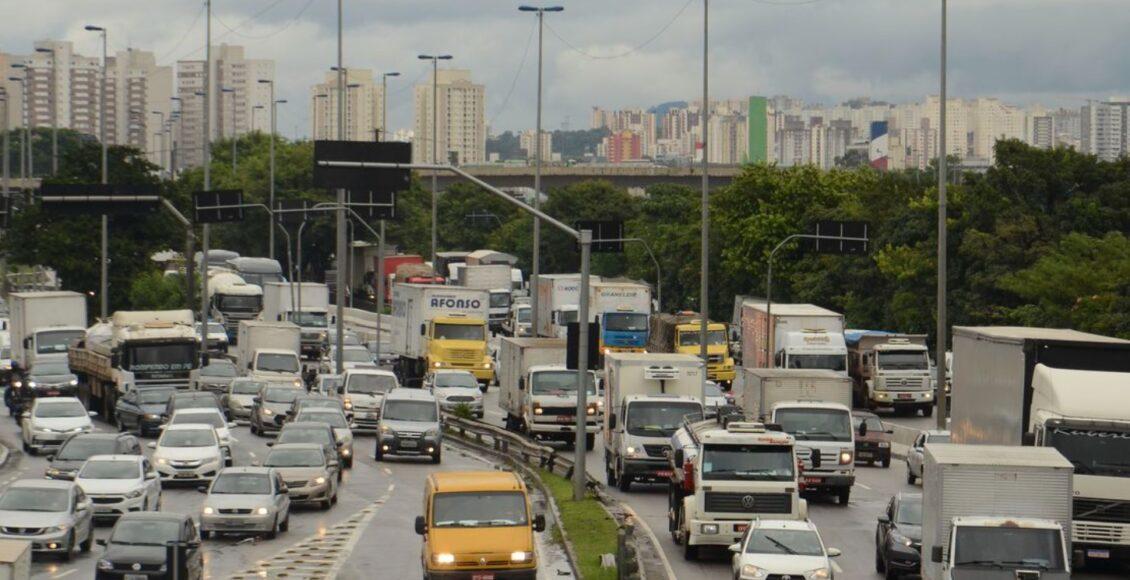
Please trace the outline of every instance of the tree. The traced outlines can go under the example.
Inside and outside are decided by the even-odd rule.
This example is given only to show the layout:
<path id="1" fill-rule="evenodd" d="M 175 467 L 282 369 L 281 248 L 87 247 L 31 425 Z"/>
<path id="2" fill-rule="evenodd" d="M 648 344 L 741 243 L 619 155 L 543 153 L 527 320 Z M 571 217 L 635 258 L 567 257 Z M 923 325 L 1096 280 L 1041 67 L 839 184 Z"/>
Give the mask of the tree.
<path id="1" fill-rule="evenodd" d="M 187 308 L 193 307 L 186 304 L 185 287 L 185 277 L 179 274 L 165 276 L 163 272 L 155 271 L 149 271 L 141 274 L 134 279 L 129 291 L 130 308 L 136 310 L 167 310 Z"/>

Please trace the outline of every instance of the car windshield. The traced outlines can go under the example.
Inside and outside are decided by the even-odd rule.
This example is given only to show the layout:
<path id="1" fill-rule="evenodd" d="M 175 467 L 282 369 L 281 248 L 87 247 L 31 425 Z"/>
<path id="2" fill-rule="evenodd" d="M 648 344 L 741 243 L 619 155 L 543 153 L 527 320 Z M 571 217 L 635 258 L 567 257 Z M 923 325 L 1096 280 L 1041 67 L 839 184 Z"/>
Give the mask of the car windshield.
<path id="1" fill-rule="evenodd" d="M 472 492 L 470 493 L 438 493 L 433 496 L 432 526 L 437 528 L 454 527 L 494 527 L 527 525 L 528 518 L 525 495 L 517 492 Z"/>
<path id="2" fill-rule="evenodd" d="M 723 391 L 721 389 L 718 385 L 714 384 L 707 383 L 704 387 L 704 392 L 706 397 L 711 398 L 719 398 L 724 397 Z"/>
<path id="3" fill-rule="evenodd" d="M 943 434 L 932 434 L 928 435 L 926 443 L 934 444 L 941 443 L 951 443 L 951 435 L 947 433 Z"/>
<path id="4" fill-rule="evenodd" d="M 877 417 L 861 417 L 853 415 L 852 420 L 853 428 L 858 431 L 861 424 L 866 424 L 867 433 L 870 434 L 883 433 L 885 429 L 881 420 Z"/>
<path id="5" fill-rule="evenodd" d="M 210 334 L 226 334 L 226 330 L 224 326 L 220 324 L 216 323 L 209 323 L 207 333 Z"/>
<path id="6" fill-rule="evenodd" d="M 126 545 L 164 546 L 169 542 L 180 540 L 180 531 L 184 525 L 178 520 L 157 520 L 149 519 L 129 520 L 127 516 L 117 522 L 112 531 L 110 543 Z"/>
<path id="7" fill-rule="evenodd" d="M 228 425 L 220 413 L 197 413 L 199 412 L 187 413 L 179 412 L 174 414 L 170 422 L 172 424 L 203 424 L 215 427 L 225 427 Z"/>
<path id="8" fill-rule="evenodd" d="M 794 369 L 822 369 L 842 372 L 846 370 L 846 355 L 824 354 L 825 355 L 812 354 L 806 354 L 788 353 L 788 359 L 787 368 Z"/>
<path id="9" fill-rule="evenodd" d="M 62 447 L 56 455 L 56 459 L 63 460 L 85 460 L 94 455 L 114 454 L 117 444 L 114 439 L 109 439 L 98 436 L 86 437 L 80 435 L 69 439 Z"/>
<path id="10" fill-rule="evenodd" d="M 648 330 L 648 322 L 649 318 L 647 314 L 639 313 L 606 313 L 604 317 L 604 330 L 612 331 L 633 332 L 640 332 Z"/>
<path id="11" fill-rule="evenodd" d="M 470 373 L 456 372 L 450 373 L 441 373 L 434 376 L 434 386 L 438 388 L 450 388 L 454 387 L 473 388 L 478 388 L 478 383 L 476 378 Z"/>
<path id="12" fill-rule="evenodd" d="M 577 391 L 577 371 L 565 370 L 556 370 L 554 371 L 538 371 L 532 375 L 532 381 L 531 394 L 538 395 L 557 395 L 561 396 L 571 394 L 575 395 Z M 590 371 L 587 376 L 586 394 L 595 395 L 596 391 L 594 378 Z"/>
<path id="13" fill-rule="evenodd" d="M 559 319 L 558 326 L 564 326 L 570 323 L 576 323 L 578 320 L 578 310 L 566 310 L 564 311 L 560 311 L 559 315 Z"/>
<path id="14" fill-rule="evenodd" d="M 347 393 L 374 395 L 385 394 L 397 387 L 397 381 L 394 375 L 376 374 L 353 374 L 348 377 L 346 388 Z"/>
<path id="15" fill-rule="evenodd" d="M 880 369 L 887 370 L 926 370 L 929 368 L 927 356 L 925 351 L 911 351 L 905 352 L 883 351 L 878 353 L 878 362 Z"/>
<path id="16" fill-rule="evenodd" d="M 137 479 L 141 477 L 140 472 L 140 466 L 137 461 L 115 460 L 100 460 L 98 461 L 87 461 L 79 472 L 78 477 L 85 479 Z"/>
<path id="17" fill-rule="evenodd" d="M 220 377 L 233 377 L 237 376 L 236 367 L 230 363 L 213 363 L 200 370 L 200 375 Z"/>
<path id="18" fill-rule="evenodd" d="M 231 387 L 231 394 L 244 395 L 256 395 L 262 387 L 264 383 L 252 381 L 245 381 L 237 380 L 232 382 Z"/>
<path id="19" fill-rule="evenodd" d="M 1098 475 L 1112 477 L 1130 477 L 1130 432 L 1087 428 L 1078 428 L 1065 426 L 1048 426 L 1046 431 L 1047 445 L 1055 448 L 1075 466 L 1075 473 L 1082 475 Z"/>
<path id="20" fill-rule="evenodd" d="M 715 445 L 709 444 L 704 446 L 702 462 L 702 479 L 707 480 L 749 480 L 772 481 L 792 481 L 794 477 L 795 462 L 792 445 Z"/>
<path id="21" fill-rule="evenodd" d="M 87 416 L 87 412 L 80 402 L 74 401 L 69 402 L 43 403 L 36 405 L 34 416 L 41 418 L 74 418 Z"/>
<path id="22" fill-rule="evenodd" d="M 70 491 L 66 489 L 55 489 L 14 487 L 7 490 L 0 498 L 0 510 L 44 512 L 61 512 L 68 511 Z"/>
<path id="23" fill-rule="evenodd" d="M 304 394 L 304 390 L 299 388 L 292 388 L 288 387 L 284 388 L 276 387 L 265 389 L 264 400 L 269 403 L 292 403 L 300 394 Z"/>
<path id="24" fill-rule="evenodd" d="M 256 365 L 256 369 L 260 371 L 286 373 L 295 373 L 299 372 L 299 361 L 296 355 L 288 353 L 260 353 L 257 358 Z"/>
<path id="25" fill-rule="evenodd" d="M 532 314 L 532 308 L 519 308 L 517 314 L 518 322 L 523 323 L 527 323 L 531 322 Z"/>
<path id="26" fill-rule="evenodd" d="M 300 326 L 309 328 L 311 327 L 324 328 L 328 326 L 328 317 L 326 313 L 318 312 L 295 312 L 290 314 L 291 321 Z"/>
<path id="27" fill-rule="evenodd" d="M 626 419 L 626 428 L 629 433 L 636 436 L 653 437 L 669 437 L 682 425 L 684 418 L 690 417 L 692 421 L 701 420 L 702 416 L 702 409 L 699 404 L 686 402 L 656 402 L 642 401 L 630 403 Z"/>
<path id="28" fill-rule="evenodd" d="M 1064 567 L 1062 542 L 1060 530 L 1035 528 L 958 526 L 955 531 L 953 562 L 955 568 L 977 567 L 1014 569 L 1020 567 L 1049 571 L 1063 571 Z"/>
<path id="29" fill-rule="evenodd" d="M 325 461 L 325 456 L 324 452 L 314 449 L 277 449 L 271 451 L 265 460 L 264 465 L 270 467 L 319 467 L 324 465 Z"/>
<path id="30" fill-rule="evenodd" d="M 339 377 L 328 377 L 320 379 L 320 391 L 327 394 L 335 393 L 339 391 L 342 384 L 342 379 Z"/>
<path id="31" fill-rule="evenodd" d="M 215 435 L 213 429 L 180 429 L 176 430 L 166 430 L 162 435 L 158 445 L 162 447 L 179 448 L 202 447 L 208 447 L 217 445 Z"/>
<path id="32" fill-rule="evenodd" d="M 368 350 L 362 347 L 356 348 L 347 348 L 342 351 L 344 356 L 341 358 L 345 362 L 358 362 L 371 363 L 372 360 Z M 336 360 L 336 356 L 331 356 L 331 360 Z M 336 350 L 334 354 L 336 355 Z"/>
<path id="33" fill-rule="evenodd" d="M 817 534 L 810 530 L 787 530 L 758 528 L 751 531 L 746 547 L 745 552 L 751 554 L 777 554 L 811 556 L 823 556 L 824 552 Z"/>
<path id="34" fill-rule="evenodd" d="M 386 401 L 382 414 L 382 419 L 389 421 L 434 422 L 438 421 L 437 410 L 435 403 L 430 401 Z"/>
<path id="35" fill-rule="evenodd" d="M 320 398 L 312 398 L 296 399 L 298 409 L 317 408 L 327 408 L 340 409 L 342 408 L 342 404 L 340 400 L 335 398 Z"/>
<path id="36" fill-rule="evenodd" d="M 511 303 L 512 297 L 509 292 L 501 293 L 497 293 L 491 292 L 489 299 L 490 308 L 508 308 Z"/>
<path id="37" fill-rule="evenodd" d="M 781 425 L 784 431 L 790 433 L 800 441 L 852 441 L 852 436 L 850 416 L 846 410 L 809 408 L 786 408 L 777 410 L 774 415 L 775 422 Z"/>
<path id="38" fill-rule="evenodd" d="M 64 362 L 48 361 L 37 363 L 30 373 L 36 376 L 54 376 L 71 374 L 68 364 Z"/>
<path id="39" fill-rule="evenodd" d="M 326 412 L 306 412 L 297 414 L 294 421 L 302 421 L 317 422 L 329 424 L 332 428 L 339 429 L 344 429 L 349 427 L 344 415 L 339 412 L 328 413 Z"/>
<path id="40" fill-rule="evenodd" d="M 701 331 L 684 331 L 679 333 L 679 346 L 701 346 L 700 340 Z M 728 344 L 728 339 L 725 330 L 707 330 L 708 345 L 723 345 Z"/>
<path id="41" fill-rule="evenodd" d="M 221 295 L 219 303 L 219 309 L 226 311 L 249 311 L 254 312 L 259 310 L 261 305 L 262 300 L 262 296 Z"/>
<path id="42" fill-rule="evenodd" d="M 919 497 L 914 499 L 904 498 L 899 502 L 896 517 L 896 523 L 909 525 L 920 526 L 922 523 L 922 499 Z"/>
<path id="43" fill-rule="evenodd" d="M 436 340 L 463 340 L 480 341 L 484 340 L 485 328 L 482 324 L 459 324 L 441 323 L 434 326 L 434 332 Z"/>
<path id="44" fill-rule="evenodd" d="M 174 393 L 176 389 L 138 389 L 138 402 L 141 404 L 159 404 L 163 405 L 167 403 Z"/>
<path id="45" fill-rule="evenodd" d="M 210 490 L 210 494 L 250 494 L 267 495 L 271 494 L 271 484 L 269 475 L 262 473 L 247 473 L 221 472 L 214 482 Z"/>
<path id="46" fill-rule="evenodd" d="M 289 425 L 284 427 L 277 439 L 276 444 L 287 443 L 314 443 L 322 445 L 336 444 L 336 438 L 326 430 L 321 428 L 295 428 Z"/>
<path id="47" fill-rule="evenodd" d="M 36 351 L 39 354 L 56 353 L 65 353 L 73 342 L 81 340 L 85 337 L 85 332 L 81 330 L 59 330 L 55 331 L 45 331 L 36 334 Z"/>
<path id="48" fill-rule="evenodd" d="M 172 398 L 174 409 L 205 408 L 212 408 L 216 407 L 217 403 L 215 396 L 210 393 L 194 393 L 186 395 L 179 393 Z"/>

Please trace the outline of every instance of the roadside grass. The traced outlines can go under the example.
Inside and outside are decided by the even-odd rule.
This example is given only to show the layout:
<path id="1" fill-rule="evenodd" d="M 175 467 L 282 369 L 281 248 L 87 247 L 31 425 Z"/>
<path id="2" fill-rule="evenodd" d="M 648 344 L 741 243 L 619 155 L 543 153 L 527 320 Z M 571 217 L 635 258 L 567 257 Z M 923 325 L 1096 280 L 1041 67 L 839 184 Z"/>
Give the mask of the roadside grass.
<path id="1" fill-rule="evenodd" d="M 590 495 L 581 501 L 573 501 L 572 496 L 572 482 L 566 479 L 544 470 L 538 470 L 538 474 L 552 494 L 558 510 L 561 514 L 562 524 L 571 543 L 578 562 L 580 577 L 584 580 L 615 580 L 617 576 L 616 568 L 602 568 L 600 564 L 601 554 L 616 554 L 618 525 L 601 506 L 596 498 Z"/>

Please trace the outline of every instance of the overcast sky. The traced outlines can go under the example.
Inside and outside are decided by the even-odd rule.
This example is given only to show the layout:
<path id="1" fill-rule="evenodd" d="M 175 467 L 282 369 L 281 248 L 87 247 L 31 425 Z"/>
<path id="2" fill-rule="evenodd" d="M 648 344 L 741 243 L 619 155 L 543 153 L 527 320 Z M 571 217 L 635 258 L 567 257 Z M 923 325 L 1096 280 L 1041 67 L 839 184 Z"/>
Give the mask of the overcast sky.
<path id="1" fill-rule="evenodd" d="M 863 95 L 903 103 L 937 92 L 940 0 L 714 0 L 711 4 L 711 96 L 717 98 L 785 94 L 829 104 Z M 1125 0 L 950 0 L 950 93 L 955 96 L 996 96 L 1010 102 L 1078 106 L 1083 99 L 1130 93 L 1130 7 Z M 548 15 L 545 36 L 545 127 L 588 128 L 590 107 L 644 107 L 670 100 L 693 100 L 702 93 L 702 0 L 561 0 L 565 12 Z M 486 85 L 487 117 L 495 131 L 533 127 L 537 55 L 536 16 L 516 10 L 519 3 L 508 0 L 345 0 L 345 66 L 400 71 L 400 79 L 390 79 L 390 124 L 393 129 L 411 127 L 411 83 L 426 80 L 427 64 L 416 59 L 418 53 L 450 53 L 456 57 L 450 65 L 470 69 L 475 81 Z M 100 52 L 96 35 L 81 30 L 88 23 L 109 27 L 111 51 L 131 47 L 153 51 L 164 65 L 182 58 L 202 58 L 204 38 L 202 0 L 0 0 L 0 52 L 28 52 L 36 39 L 74 40 L 78 52 L 94 56 Z M 275 58 L 280 96 L 291 101 L 280 112 L 280 130 L 295 137 L 309 134 L 308 90 L 336 60 L 336 3 L 332 0 L 214 0 L 213 43 L 243 44 L 249 58 Z"/>

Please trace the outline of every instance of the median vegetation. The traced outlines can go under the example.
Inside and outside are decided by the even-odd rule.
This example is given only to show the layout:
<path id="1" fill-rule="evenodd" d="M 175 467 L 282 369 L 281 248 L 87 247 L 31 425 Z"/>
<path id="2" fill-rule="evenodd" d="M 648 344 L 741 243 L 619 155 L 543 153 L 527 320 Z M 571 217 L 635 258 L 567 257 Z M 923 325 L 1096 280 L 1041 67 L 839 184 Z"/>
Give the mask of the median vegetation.
<path id="1" fill-rule="evenodd" d="M 574 501 L 572 497 L 572 482 L 547 471 L 539 470 L 538 474 L 545 485 L 550 491 L 561 517 L 561 523 L 575 556 L 579 575 L 584 580 L 615 580 L 617 576 L 616 568 L 601 568 L 601 558 L 602 554 L 617 554 L 618 524 L 602 507 L 596 497 L 590 494 L 582 501 Z"/>

